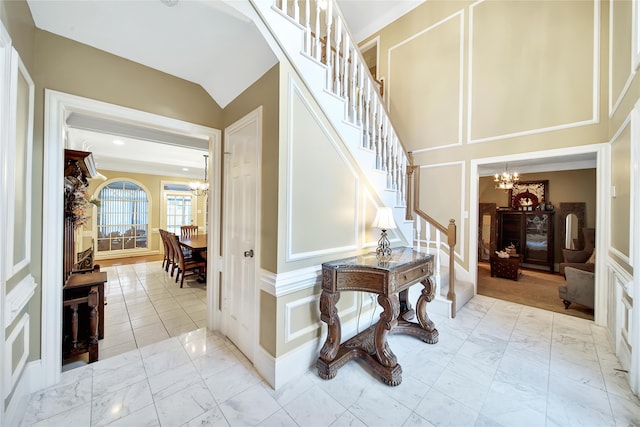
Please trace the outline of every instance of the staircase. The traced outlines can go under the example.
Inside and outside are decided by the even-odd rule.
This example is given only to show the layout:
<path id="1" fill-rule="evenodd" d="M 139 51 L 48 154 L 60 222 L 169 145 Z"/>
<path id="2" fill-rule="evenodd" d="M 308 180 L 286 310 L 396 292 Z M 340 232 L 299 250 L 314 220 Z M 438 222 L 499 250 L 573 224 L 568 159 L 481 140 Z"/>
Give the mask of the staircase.
<path id="1" fill-rule="evenodd" d="M 372 171 L 366 174 L 385 206 L 392 206 L 399 231 L 420 250 L 420 231 L 415 235 L 414 226 L 420 227 L 422 220 L 413 221 L 414 214 L 425 219 L 434 232 L 430 234 L 422 251 L 433 253 L 436 258 L 436 279 L 437 285 L 436 298 L 430 305 L 430 311 L 453 317 L 458 307 L 464 305 L 473 294 L 473 285 L 469 297 L 456 299 L 455 280 L 448 280 L 455 275 L 454 249 L 455 243 L 455 224 L 443 227 L 419 211 L 412 208 L 411 198 L 420 193 L 411 191 L 411 178 L 415 169 L 408 154 L 404 150 L 394 129 L 379 92 L 378 83 L 373 79 L 357 46 L 353 41 L 341 13 L 332 0 L 324 2 L 307 0 L 250 0 L 265 26 L 300 76 L 358 163 Z M 441 268 L 443 251 L 448 254 L 448 268 Z M 418 236 L 417 240 L 409 236 Z"/>

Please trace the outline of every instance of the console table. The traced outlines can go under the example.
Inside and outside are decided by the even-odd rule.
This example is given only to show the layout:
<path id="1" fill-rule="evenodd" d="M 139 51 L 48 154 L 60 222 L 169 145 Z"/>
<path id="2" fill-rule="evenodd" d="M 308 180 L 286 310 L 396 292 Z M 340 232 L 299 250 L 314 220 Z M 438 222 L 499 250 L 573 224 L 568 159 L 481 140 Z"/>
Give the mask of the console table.
<path id="1" fill-rule="evenodd" d="M 426 304 L 434 299 L 435 287 L 432 277 L 433 271 L 433 256 L 415 251 L 411 248 L 394 248 L 390 259 L 381 261 L 372 253 L 325 263 L 322 266 L 322 291 L 320 303 L 321 318 L 328 326 L 327 337 L 316 364 L 320 378 L 330 379 L 335 377 L 338 370 L 348 362 L 355 359 L 362 359 L 380 376 L 385 384 L 393 386 L 399 385 L 402 380 L 402 369 L 387 342 L 387 334 L 392 333 L 401 333 L 413 335 L 427 343 L 434 344 L 438 342 L 438 332 L 434 324 L 427 315 Z M 342 291 L 360 291 L 378 294 L 377 301 L 384 310 L 380 315 L 380 320 L 374 325 L 341 344 L 341 325 L 336 305 Z M 409 288 L 418 281 L 424 286 L 417 301 L 416 314 L 407 299 Z M 417 315 L 418 322 L 410 322 Z"/>

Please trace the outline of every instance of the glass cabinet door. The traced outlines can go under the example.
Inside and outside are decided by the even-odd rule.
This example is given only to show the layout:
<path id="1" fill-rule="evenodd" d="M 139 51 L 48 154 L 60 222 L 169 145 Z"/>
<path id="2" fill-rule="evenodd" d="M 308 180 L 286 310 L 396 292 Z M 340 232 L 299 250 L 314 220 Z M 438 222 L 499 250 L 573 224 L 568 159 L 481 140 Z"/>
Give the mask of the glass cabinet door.
<path id="1" fill-rule="evenodd" d="M 550 242 L 549 235 L 552 229 L 550 226 L 551 216 L 547 213 L 527 213 L 525 217 L 525 239 L 526 243 L 525 252 L 525 260 L 533 262 L 547 262 L 549 257 L 549 246 Z"/>

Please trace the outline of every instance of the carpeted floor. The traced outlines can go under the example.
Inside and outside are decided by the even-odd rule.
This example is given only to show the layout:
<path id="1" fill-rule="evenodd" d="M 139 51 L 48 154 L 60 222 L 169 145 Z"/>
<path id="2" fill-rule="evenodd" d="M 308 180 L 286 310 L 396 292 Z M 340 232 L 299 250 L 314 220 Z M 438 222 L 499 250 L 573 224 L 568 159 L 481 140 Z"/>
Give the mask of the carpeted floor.
<path id="1" fill-rule="evenodd" d="M 552 274 L 533 270 L 523 269 L 518 281 L 490 276 L 490 265 L 486 263 L 478 263 L 478 294 L 548 310 L 586 319 L 594 320 L 594 310 L 577 304 L 571 304 L 570 309 L 565 309 L 564 305 L 558 295 L 558 286 L 565 283 L 564 277 L 558 274 Z"/>

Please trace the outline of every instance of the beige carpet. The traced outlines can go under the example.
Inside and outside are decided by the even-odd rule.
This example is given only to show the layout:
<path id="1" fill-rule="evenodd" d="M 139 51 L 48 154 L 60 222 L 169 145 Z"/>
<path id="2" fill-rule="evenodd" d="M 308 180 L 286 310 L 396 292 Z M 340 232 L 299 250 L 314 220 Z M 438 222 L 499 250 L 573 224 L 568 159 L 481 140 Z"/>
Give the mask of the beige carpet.
<path id="1" fill-rule="evenodd" d="M 586 319 L 593 320 L 594 316 L 594 310 L 577 304 L 571 304 L 570 309 L 565 309 L 564 305 L 558 295 L 558 286 L 565 283 L 564 277 L 558 274 L 553 274 L 527 269 L 522 269 L 518 281 L 490 276 L 490 267 L 488 263 L 478 263 L 478 294 L 548 310 Z"/>

